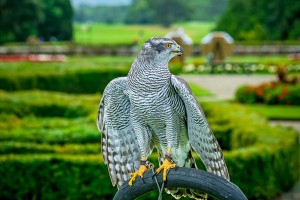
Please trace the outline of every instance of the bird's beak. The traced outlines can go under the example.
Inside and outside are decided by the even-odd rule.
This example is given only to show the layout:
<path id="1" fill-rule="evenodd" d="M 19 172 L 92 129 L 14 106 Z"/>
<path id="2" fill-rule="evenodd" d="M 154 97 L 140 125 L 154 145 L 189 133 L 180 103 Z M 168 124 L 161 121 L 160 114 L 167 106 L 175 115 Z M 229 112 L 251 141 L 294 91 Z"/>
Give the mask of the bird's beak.
<path id="1" fill-rule="evenodd" d="M 175 54 L 175 56 L 181 56 L 183 53 L 183 48 L 181 46 L 177 45 L 177 46 L 172 52 L 172 54 Z"/>

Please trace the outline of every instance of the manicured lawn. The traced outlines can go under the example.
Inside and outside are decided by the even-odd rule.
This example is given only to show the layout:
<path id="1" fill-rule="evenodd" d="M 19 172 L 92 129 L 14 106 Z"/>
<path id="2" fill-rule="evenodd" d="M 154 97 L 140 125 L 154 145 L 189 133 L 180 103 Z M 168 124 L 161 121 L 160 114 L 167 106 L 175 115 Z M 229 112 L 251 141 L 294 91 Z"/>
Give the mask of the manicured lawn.
<path id="1" fill-rule="evenodd" d="M 299 63 L 299 61 L 291 61 L 287 55 L 265 55 L 261 56 L 245 55 L 239 56 L 241 55 L 231 55 L 233 56 L 229 56 L 225 61 L 226 62 L 236 62 L 241 63 L 239 62 L 252 63 L 270 64 L 274 63 L 275 65 L 282 64 Z M 206 58 L 203 56 L 194 56 L 196 57 L 188 58 L 187 62 L 190 63 L 200 63 L 207 62 Z"/>
<path id="2" fill-rule="evenodd" d="M 142 43 L 151 37 L 158 36 L 163 36 L 177 27 L 184 27 L 185 31 L 194 41 L 194 43 L 199 43 L 202 37 L 211 31 L 215 24 L 211 22 L 189 22 L 187 23 L 183 23 L 175 24 L 169 28 L 165 28 L 161 26 L 157 25 L 132 25 L 116 24 L 112 25 L 106 24 L 75 24 L 74 29 L 74 41 L 79 43 L 86 44 L 112 45 L 123 44 L 131 44 L 139 40 L 141 44 Z"/>
<path id="3" fill-rule="evenodd" d="M 193 93 L 196 97 L 204 97 L 213 96 L 213 94 L 207 90 L 198 86 L 197 84 L 193 83 L 188 83 Z"/>
<path id="4" fill-rule="evenodd" d="M 292 62 L 296 63 L 298 61 L 291 61 L 287 55 L 264 55 L 262 56 L 232 56 L 227 59 L 228 62 L 249 62 L 253 63 L 270 64 L 272 63 L 276 65 L 284 64 L 288 64 Z"/>
<path id="5" fill-rule="evenodd" d="M 269 119 L 273 119 L 292 120 L 300 120 L 300 106 L 294 106 L 276 105 L 243 105 L 246 107 L 252 110 L 265 116 Z"/>
<path id="6" fill-rule="evenodd" d="M 0 74 L 12 75 L 17 74 L 29 73 L 33 72 L 43 74 L 54 72 L 59 72 L 72 71 L 80 69 L 84 70 L 85 69 L 97 69 L 101 68 L 103 69 L 123 67 L 130 67 L 134 60 L 133 56 L 126 57 L 118 56 L 69 56 L 66 62 L 47 62 L 43 63 L 35 62 L 0 62 Z"/>

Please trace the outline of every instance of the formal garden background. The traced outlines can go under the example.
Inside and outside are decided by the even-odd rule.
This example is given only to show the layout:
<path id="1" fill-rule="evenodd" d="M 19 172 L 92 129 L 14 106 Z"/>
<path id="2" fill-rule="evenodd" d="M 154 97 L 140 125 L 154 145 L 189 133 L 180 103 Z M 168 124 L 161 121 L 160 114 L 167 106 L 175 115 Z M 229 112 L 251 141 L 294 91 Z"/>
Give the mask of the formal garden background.
<path id="1" fill-rule="evenodd" d="M 117 189 L 112 187 L 107 169 L 103 162 L 100 147 L 101 134 L 97 129 L 95 121 L 100 98 L 107 83 L 115 77 L 126 76 L 137 53 L 147 39 L 154 36 L 164 36 L 180 26 L 192 40 L 190 56 L 186 56 L 183 62 L 172 62 L 169 67 L 172 73 L 185 77 L 202 106 L 212 129 L 222 147 L 232 182 L 239 186 L 249 199 L 287 199 L 285 194 L 293 189 L 299 183 L 300 167 L 299 129 L 280 125 L 281 121 L 300 125 L 300 2 L 293 0 L 256 1 L 226 0 L 201 1 L 191 0 L 186 1 L 174 0 L 127 0 L 104 1 L 91 0 L 87 1 L 73 0 L 22 0 L 0 1 L 0 185 L 0 199 L 111 199 Z M 211 63 L 201 48 L 201 39 L 213 31 L 224 31 L 230 34 L 234 39 L 232 54 L 222 62 Z M 227 98 L 219 98 L 218 93 L 202 84 L 203 80 L 220 77 L 214 84 L 226 93 L 226 86 L 220 79 L 225 78 L 228 85 L 230 78 L 267 77 L 267 81 L 247 82 L 235 86 L 236 90 Z M 142 199 L 157 199 L 157 192 L 145 195 Z M 157 164 L 157 156 L 155 151 L 149 160 Z M 299 197 L 296 191 L 287 198 L 294 199 Z M 164 194 L 164 199 L 171 199 L 169 195 Z M 197 163 L 202 166 L 198 156 Z"/>

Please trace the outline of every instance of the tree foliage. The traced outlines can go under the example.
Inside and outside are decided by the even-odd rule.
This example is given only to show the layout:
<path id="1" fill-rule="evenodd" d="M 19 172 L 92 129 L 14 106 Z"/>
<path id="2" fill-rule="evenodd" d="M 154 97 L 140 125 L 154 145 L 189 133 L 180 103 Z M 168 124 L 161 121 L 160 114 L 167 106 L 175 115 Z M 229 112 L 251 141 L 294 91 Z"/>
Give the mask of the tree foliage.
<path id="1" fill-rule="evenodd" d="M 97 6 L 93 7 L 85 5 L 82 6 L 76 9 L 74 19 L 75 22 L 85 23 L 88 22 L 92 22 L 109 23 L 107 24 L 116 23 L 123 23 L 129 6 L 125 5 L 121 5 Z"/>
<path id="2" fill-rule="evenodd" d="M 0 43 L 11 41 L 24 41 L 30 36 L 42 37 L 46 40 L 48 40 L 52 37 L 55 37 L 60 40 L 68 40 L 72 39 L 72 22 L 73 12 L 71 4 L 69 0 L 24 0 L 20 1 L 16 0 L 0 0 Z"/>
<path id="3" fill-rule="evenodd" d="M 228 6 L 227 10 L 218 22 L 216 29 L 229 32 L 235 39 L 242 40 L 277 40 L 298 39 L 300 35 L 300 1 L 288 0 L 283 1 L 281 0 L 275 0 L 271 1 L 267 0 L 262 0 L 258 1 L 252 0 L 247 1 L 241 0 L 230 0 Z"/>
<path id="4" fill-rule="evenodd" d="M 196 21 L 216 21 L 224 12 L 227 6 L 227 0 L 189 0 L 185 1 L 175 0 L 132 0 L 131 5 L 99 5 L 95 7 L 89 4 L 75 8 L 76 10 L 74 20 L 78 22 L 124 23 L 133 24 L 154 24 L 152 23 L 161 24 L 167 26 L 174 22 L 191 20 Z"/>
<path id="5" fill-rule="evenodd" d="M 130 9 L 128 13 L 127 12 L 127 17 L 126 22 L 131 23 L 152 23 L 161 24 L 165 26 L 169 26 L 173 23 L 179 21 L 185 21 L 191 19 L 192 14 L 194 10 L 191 3 L 191 0 L 187 0 L 184 2 L 180 0 L 163 0 L 165 1 L 157 0 L 134 0 Z"/>

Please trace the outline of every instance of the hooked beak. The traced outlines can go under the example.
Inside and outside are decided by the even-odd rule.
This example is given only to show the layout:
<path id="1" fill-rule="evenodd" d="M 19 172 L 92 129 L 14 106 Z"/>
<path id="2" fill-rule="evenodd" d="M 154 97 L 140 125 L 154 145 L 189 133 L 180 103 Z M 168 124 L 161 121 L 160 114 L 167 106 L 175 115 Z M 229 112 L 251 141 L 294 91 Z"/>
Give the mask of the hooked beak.
<path id="1" fill-rule="evenodd" d="M 181 56 L 183 53 L 183 48 L 181 46 L 177 45 L 176 49 L 172 51 L 172 54 L 175 54 L 175 56 Z"/>

